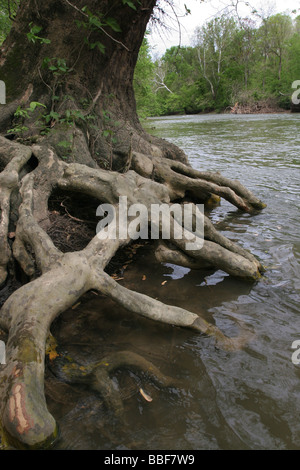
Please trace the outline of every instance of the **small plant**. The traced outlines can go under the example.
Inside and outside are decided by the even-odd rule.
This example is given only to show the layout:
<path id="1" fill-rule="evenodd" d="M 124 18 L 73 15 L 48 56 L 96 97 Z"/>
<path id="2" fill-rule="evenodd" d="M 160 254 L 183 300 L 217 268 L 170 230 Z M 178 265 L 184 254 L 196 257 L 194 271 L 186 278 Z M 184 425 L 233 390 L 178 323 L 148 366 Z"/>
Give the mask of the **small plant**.
<path id="1" fill-rule="evenodd" d="M 24 109 L 22 109 L 20 105 L 19 105 L 16 110 L 14 114 L 14 117 L 17 118 L 22 118 L 24 119 L 29 117 L 29 115 L 28 110 Z"/>
<path id="2" fill-rule="evenodd" d="M 71 141 L 63 140 L 65 141 L 60 141 L 58 144 L 58 146 L 63 148 L 67 150 L 71 150 L 70 149 L 72 145 L 72 142 Z"/>
<path id="3" fill-rule="evenodd" d="M 61 157 L 63 160 L 67 160 L 70 155 L 72 154 L 73 148 L 73 139 L 69 141 L 68 140 L 64 140 L 59 142 L 58 145 L 60 147 L 66 151 L 66 155 L 65 155 Z"/>
<path id="4" fill-rule="evenodd" d="M 32 22 L 28 25 L 30 26 L 30 30 L 28 34 L 27 32 L 27 37 L 29 41 L 35 43 L 39 42 L 41 44 L 49 44 L 52 42 L 48 39 L 46 39 L 41 37 L 37 35 L 42 29 L 42 27 L 35 25 L 34 26 Z"/>
<path id="5" fill-rule="evenodd" d="M 27 126 L 17 125 L 12 128 L 8 130 L 7 129 L 7 134 L 19 134 L 21 137 L 24 133 L 24 132 L 28 131 L 29 128 Z"/>
<path id="6" fill-rule="evenodd" d="M 43 104 L 38 102 L 31 102 L 28 108 L 25 108 L 25 109 L 20 106 L 19 105 L 14 114 L 14 118 L 18 121 L 15 126 L 7 131 L 8 134 L 18 134 L 22 136 L 28 129 L 28 127 L 24 125 L 25 118 L 26 119 L 30 118 L 30 113 L 33 113 L 37 108 L 41 107 L 45 108 L 47 107 Z"/>
<path id="7" fill-rule="evenodd" d="M 47 68 L 55 75 L 61 75 L 66 73 L 70 70 L 66 63 L 66 60 L 62 58 L 58 58 L 54 57 L 53 58 L 45 57 L 42 63 L 42 68 Z"/>

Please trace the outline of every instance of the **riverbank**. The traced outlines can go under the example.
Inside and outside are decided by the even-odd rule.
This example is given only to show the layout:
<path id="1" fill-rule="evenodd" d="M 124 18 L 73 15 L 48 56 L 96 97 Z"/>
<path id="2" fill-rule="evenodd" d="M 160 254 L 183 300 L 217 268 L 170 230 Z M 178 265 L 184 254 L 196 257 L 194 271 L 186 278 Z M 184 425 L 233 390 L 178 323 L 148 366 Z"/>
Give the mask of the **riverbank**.
<path id="1" fill-rule="evenodd" d="M 300 112 L 300 106 L 294 105 L 291 104 L 291 108 L 287 109 L 279 106 L 276 100 L 271 98 L 254 102 L 236 102 L 233 106 L 229 106 L 223 109 L 209 109 L 203 110 L 191 109 L 176 113 L 165 114 L 158 116 L 141 117 L 141 122 L 150 118 L 155 118 L 175 116 L 192 115 L 206 115 L 229 114 L 289 114 L 292 112 Z"/>
<path id="2" fill-rule="evenodd" d="M 292 109 L 285 109 L 279 106 L 275 100 L 271 99 L 263 100 L 251 103 L 242 103 L 236 102 L 234 106 L 226 108 L 225 112 L 228 112 L 232 114 L 269 114 L 290 113 Z"/>

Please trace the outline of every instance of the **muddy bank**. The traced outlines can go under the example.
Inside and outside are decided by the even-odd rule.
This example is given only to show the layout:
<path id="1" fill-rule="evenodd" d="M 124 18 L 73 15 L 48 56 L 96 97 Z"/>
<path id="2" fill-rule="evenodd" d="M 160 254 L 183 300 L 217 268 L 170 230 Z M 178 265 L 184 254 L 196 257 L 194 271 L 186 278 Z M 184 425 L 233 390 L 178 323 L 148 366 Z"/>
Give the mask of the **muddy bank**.
<path id="1" fill-rule="evenodd" d="M 268 114 L 275 113 L 273 114 L 284 113 L 290 113 L 291 111 L 290 109 L 286 109 L 279 107 L 275 100 L 271 99 L 267 99 L 269 100 L 264 100 L 252 103 L 242 103 L 236 102 L 234 106 L 226 108 L 225 112 L 228 112 L 232 114 Z"/>
<path id="2" fill-rule="evenodd" d="M 192 115 L 223 114 L 288 114 L 292 112 L 300 112 L 300 105 L 295 105 L 291 104 L 291 107 L 287 109 L 279 106 L 275 99 L 268 99 L 250 103 L 236 102 L 233 106 L 229 106 L 224 109 L 217 109 L 209 108 L 204 110 L 196 109 L 189 109 L 185 108 L 183 112 L 164 114 L 156 117 L 181 116 L 184 115 L 188 116 Z M 143 118 L 142 121 L 146 121 L 149 119 L 154 119 L 155 116 L 150 116 L 146 118 Z"/>

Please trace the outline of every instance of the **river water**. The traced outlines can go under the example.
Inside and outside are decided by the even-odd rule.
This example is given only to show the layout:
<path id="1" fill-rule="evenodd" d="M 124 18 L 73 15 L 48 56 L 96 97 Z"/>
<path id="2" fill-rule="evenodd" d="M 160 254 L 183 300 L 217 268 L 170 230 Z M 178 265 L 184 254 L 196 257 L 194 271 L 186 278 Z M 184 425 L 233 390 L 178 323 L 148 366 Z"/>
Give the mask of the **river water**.
<path id="1" fill-rule="evenodd" d="M 300 366 L 292 362 L 293 342 L 300 339 L 300 242 L 299 238 L 300 174 L 300 115 L 207 115 L 166 117 L 146 120 L 145 127 L 150 133 L 172 141 L 186 152 L 193 167 L 202 170 L 220 171 L 224 176 L 239 180 L 268 205 L 263 211 L 255 215 L 244 214 L 225 201 L 211 211 L 210 217 L 221 232 L 254 253 L 266 267 L 264 278 L 253 284 L 235 279 L 219 270 L 192 271 L 172 265 L 161 265 L 154 260 L 151 246 L 140 247 L 139 254 L 123 273 L 119 282 L 128 287 L 150 295 L 167 303 L 180 306 L 200 314 L 217 325 L 227 336 L 235 336 L 239 331 L 237 324 L 243 324 L 254 333 L 252 339 L 239 351 L 227 352 L 217 348 L 211 338 L 178 328 L 157 324 L 127 312 L 101 296 L 92 295 L 80 306 L 64 313 L 55 324 L 54 332 L 61 345 L 82 364 L 101 359 L 108 352 L 123 350 L 132 351 L 151 361 L 165 374 L 175 379 L 177 385 L 161 390 L 146 377 L 123 371 L 116 372 L 112 381 L 124 400 L 125 418 L 120 421 L 105 407 L 97 395 L 87 387 L 59 385 L 52 377 L 47 378 L 48 406 L 60 424 L 61 436 L 56 448 L 79 449 L 137 449 L 160 450 L 235 449 L 300 449 L 299 394 Z M 147 402 L 139 392 L 140 386 L 153 399 Z"/>

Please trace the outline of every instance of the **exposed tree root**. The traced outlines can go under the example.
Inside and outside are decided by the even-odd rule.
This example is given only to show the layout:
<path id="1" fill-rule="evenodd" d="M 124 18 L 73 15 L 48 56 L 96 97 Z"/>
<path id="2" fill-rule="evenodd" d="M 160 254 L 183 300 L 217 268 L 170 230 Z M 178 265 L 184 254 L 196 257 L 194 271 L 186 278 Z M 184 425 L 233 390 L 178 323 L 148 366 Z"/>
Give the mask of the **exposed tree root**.
<path id="1" fill-rule="evenodd" d="M 19 175 L 20 171 L 30 158 L 32 153 L 29 148 L 15 145 L 0 136 L 0 144 L 1 150 L 0 159 L 0 163 L 6 163 L 4 170 L 0 174 L 0 188 L 1 186 L 0 199 L 1 220 L 0 229 L 0 244 L 1 248 L 0 257 L 0 285 L 4 282 L 7 276 L 7 267 L 11 254 L 11 249 L 8 242 L 9 238 L 11 204 L 11 198 L 12 192 L 18 188 L 19 182 Z"/>
<path id="2" fill-rule="evenodd" d="M 235 206 L 243 211 L 250 212 L 263 209 L 266 205 L 256 197 L 238 181 L 229 180 L 218 173 L 198 171 L 180 162 L 167 159 L 159 159 L 155 157 L 150 158 L 136 152 L 133 157 L 133 169 L 144 176 L 151 177 L 158 181 L 167 185 L 169 189 L 171 199 L 175 199 L 178 197 L 184 197 L 187 191 L 194 196 L 196 200 L 205 200 L 212 194 L 217 195 L 227 200 Z"/>
<path id="3" fill-rule="evenodd" d="M 52 322 L 57 316 L 75 303 L 83 294 L 92 289 L 98 290 L 132 312 L 160 322 L 188 328 L 215 338 L 217 345 L 232 351 L 242 346 L 249 337 L 248 332 L 243 332 L 236 338 L 228 338 L 215 326 L 197 315 L 182 308 L 171 306 L 121 286 L 104 271 L 106 266 L 119 248 L 128 244 L 131 239 L 110 239 L 102 240 L 95 235 L 83 249 L 65 252 L 56 246 L 51 238 L 51 223 L 48 205 L 49 199 L 54 190 L 76 192 L 115 206 L 118 215 L 118 196 L 127 196 L 129 204 L 139 202 L 150 208 L 152 204 L 169 204 L 176 199 L 184 197 L 187 192 L 203 202 L 212 194 L 223 197 L 242 210 L 249 211 L 262 209 L 265 205 L 239 183 L 208 172 L 198 172 L 186 165 L 169 159 L 142 156 L 136 153 L 132 155 L 130 170 L 124 173 L 108 171 L 77 163 L 67 163 L 59 159 L 53 149 L 43 145 L 28 147 L 0 138 L 0 163 L 4 169 L 0 174 L 1 193 L 0 198 L 1 217 L 0 228 L 0 285 L 6 281 L 9 260 L 14 257 L 30 281 L 14 292 L 3 305 L 0 314 L 0 327 L 9 332 L 7 344 L 7 365 L 2 367 L 0 387 L 1 396 L 0 415 L 3 429 L 6 436 L 15 446 L 29 448 L 46 447 L 54 441 L 57 435 L 57 427 L 54 419 L 47 410 L 44 394 L 44 361 L 46 342 Z M 205 242 L 200 250 L 187 250 L 188 232 L 180 240 L 173 235 L 179 221 L 172 217 L 172 231 L 170 241 L 159 245 L 157 255 L 160 260 L 197 268 L 209 265 L 221 269 L 234 276 L 255 280 L 259 278 L 263 266 L 252 255 L 217 232 L 209 220 L 205 217 Z M 123 405 L 111 386 L 109 374 L 115 369 L 124 365 L 151 372 L 153 378 L 165 385 L 169 382 L 151 365 L 132 353 L 119 352 L 88 368 L 87 375 L 71 369 L 64 369 L 65 376 L 72 380 L 91 380 L 94 388 L 104 396 L 107 403 L 119 410 Z M 33 156 L 39 164 L 31 172 L 24 171 L 26 164 Z M 14 228 L 10 227 L 12 211 L 17 211 L 18 215 Z M 12 249 L 8 241 L 10 230 L 15 233 Z M 16 208 L 12 204 L 12 194 L 18 190 Z"/>

